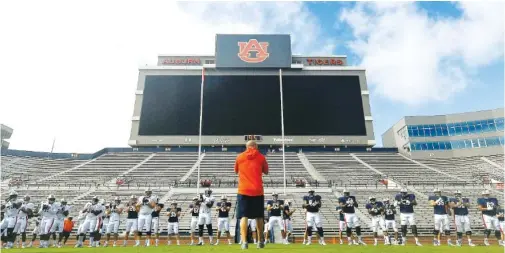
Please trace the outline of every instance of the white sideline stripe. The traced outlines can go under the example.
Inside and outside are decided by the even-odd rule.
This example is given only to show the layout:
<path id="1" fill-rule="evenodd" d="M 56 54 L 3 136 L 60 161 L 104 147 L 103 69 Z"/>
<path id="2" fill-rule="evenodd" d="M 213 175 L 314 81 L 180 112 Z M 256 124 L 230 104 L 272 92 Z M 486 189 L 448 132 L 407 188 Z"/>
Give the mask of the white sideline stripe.
<path id="1" fill-rule="evenodd" d="M 38 183 L 55 177 L 80 168 L 83 166 L 84 166 L 95 161 L 99 158 L 102 156 L 100 156 L 93 159 L 76 166 L 72 168 L 62 171 L 51 176 L 40 179 L 37 181 L 35 182 Z"/>
<path id="2" fill-rule="evenodd" d="M 204 153 L 202 153 L 198 159 L 192 167 L 180 180 L 180 182 L 182 182 L 186 181 L 193 172 L 198 168 L 206 154 Z"/>
<path id="3" fill-rule="evenodd" d="M 305 155 L 301 152 L 300 151 L 297 155 L 300 161 L 305 168 L 306 170 L 313 179 L 316 180 L 323 182 L 327 182 L 327 181 L 315 168 Z"/>

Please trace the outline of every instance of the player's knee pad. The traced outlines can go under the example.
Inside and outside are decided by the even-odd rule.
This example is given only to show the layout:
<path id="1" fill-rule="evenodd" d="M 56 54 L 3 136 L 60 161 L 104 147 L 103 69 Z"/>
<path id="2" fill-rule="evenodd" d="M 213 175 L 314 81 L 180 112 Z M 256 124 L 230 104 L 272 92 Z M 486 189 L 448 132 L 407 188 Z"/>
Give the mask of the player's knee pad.
<path id="1" fill-rule="evenodd" d="M 211 237 L 213 235 L 213 231 L 212 224 L 208 224 L 206 225 L 208 233 Z"/>
<path id="2" fill-rule="evenodd" d="M 15 228 L 7 228 L 7 236 L 12 236 L 12 234 L 15 234 L 13 233 L 14 229 Z"/>
<path id="3" fill-rule="evenodd" d="M 347 237 L 351 237 L 352 233 L 352 229 L 349 227 L 347 227 L 346 231 Z"/>
<path id="4" fill-rule="evenodd" d="M 495 230 L 495 237 L 499 240 L 501 240 L 501 234 L 500 230 Z"/>
<path id="5" fill-rule="evenodd" d="M 457 235 L 458 239 L 461 239 L 463 235 L 463 233 L 461 232 L 457 232 Z"/>
<path id="6" fill-rule="evenodd" d="M 361 236 L 361 228 L 362 227 L 359 226 L 355 227 L 355 228 L 357 236 Z"/>
<path id="7" fill-rule="evenodd" d="M 403 237 L 405 237 L 407 233 L 407 225 L 402 225 L 401 228 L 401 232 Z"/>
<path id="8" fill-rule="evenodd" d="M 26 232 L 24 232 L 20 235 L 22 236 L 22 241 L 25 242 L 26 240 Z"/>
<path id="9" fill-rule="evenodd" d="M 310 225 L 307 229 L 307 236 L 312 236 L 312 228 Z"/>
<path id="10" fill-rule="evenodd" d="M 140 236 L 142 236 L 142 232 L 141 231 L 137 231 L 137 235 Z"/>
<path id="11" fill-rule="evenodd" d="M 466 235 L 471 236 L 472 235 L 472 231 L 466 231 Z"/>
<path id="12" fill-rule="evenodd" d="M 152 232 L 150 231 L 146 232 L 147 237 L 148 236 L 151 236 Z"/>
<path id="13" fill-rule="evenodd" d="M 204 225 L 197 225 L 199 226 L 199 230 L 198 233 L 201 238 L 203 235 L 203 233 Z"/>
<path id="14" fill-rule="evenodd" d="M 433 233 L 436 237 L 439 233 L 439 230 L 433 230 Z"/>
<path id="15" fill-rule="evenodd" d="M 322 227 L 317 227 L 318 233 L 320 237 L 324 237 L 324 231 Z"/>
<path id="16" fill-rule="evenodd" d="M 484 232 L 484 233 L 487 237 L 491 234 L 491 230 L 490 229 L 486 229 Z"/>
<path id="17" fill-rule="evenodd" d="M 450 230 L 445 230 L 445 235 L 448 236 L 452 233 L 451 232 Z"/>

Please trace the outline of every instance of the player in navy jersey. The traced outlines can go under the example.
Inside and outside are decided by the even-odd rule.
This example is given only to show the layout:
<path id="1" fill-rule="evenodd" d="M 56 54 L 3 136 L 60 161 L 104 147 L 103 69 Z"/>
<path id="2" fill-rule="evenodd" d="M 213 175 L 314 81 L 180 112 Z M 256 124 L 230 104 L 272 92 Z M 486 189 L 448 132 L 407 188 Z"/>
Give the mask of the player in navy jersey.
<path id="1" fill-rule="evenodd" d="M 374 246 L 377 246 L 378 242 L 378 234 L 379 230 L 383 227 L 384 221 L 382 215 L 383 210 L 384 206 L 382 202 L 378 202 L 375 197 L 371 196 L 370 198 L 369 196 L 369 201 L 366 205 L 366 208 L 368 212 L 371 216 L 371 222 L 372 220 L 371 226 L 374 237 Z M 384 238 L 385 240 L 385 244 L 387 241 L 386 236 Z"/>
<path id="2" fill-rule="evenodd" d="M 319 212 L 322 204 L 322 199 L 320 195 L 315 195 L 315 191 L 312 189 L 308 191 L 308 195 L 303 197 L 303 208 L 306 209 L 306 216 L 307 228 L 306 226 L 308 242 L 304 245 L 310 245 L 312 237 L 312 229 L 314 225 L 317 227 L 318 233 L 320 237 L 319 242 L 322 245 L 326 245 L 324 238 L 324 234 L 321 220 Z"/>
<path id="3" fill-rule="evenodd" d="M 159 199 L 156 200 L 156 205 L 152 213 L 152 228 L 155 235 L 155 246 L 158 247 L 159 243 L 159 236 L 162 229 L 159 228 L 159 216 L 164 207 L 164 205 L 163 203 L 159 203 Z"/>
<path id="4" fill-rule="evenodd" d="M 445 234 L 448 238 L 446 243 L 450 246 L 453 246 L 450 236 L 450 227 L 448 214 L 449 212 L 449 200 L 447 196 L 443 196 L 441 192 L 437 187 L 433 191 L 433 195 L 429 197 L 429 205 L 433 207 L 434 213 L 434 232 L 433 230 L 434 235 L 433 246 L 440 246 L 440 242 L 441 232 L 442 228 L 444 230 Z"/>
<path id="5" fill-rule="evenodd" d="M 137 198 L 135 195 L 132 195 L 129 202 L 126 207 L 127 215 L 126 228 L 124 241 L 122 246 L 126 246 L 129 238 L 129 235 L 134 235 L 137 244 L 138 241 L 137 236 L 137 227 L 138 214 L 139 208 L 136 206 Z"/>
<path id="6" fill-rule="evenodd" d="M 174 201 L 167 210 L 168 222 L 167 233 L 168 237 L 167 240 L 167 244 L 170 245 L 171 243 L 171 237 L 170 237 L 172 234 L 175 235 L 177 245 L 180 245 L 179 234 L 179 219 L 181 211 L 181 208 L 177 207 L 178 204 Z"/>
<path id="7" fill-rule="evenodd" d="M 339 198 L 339 204 L 342 208 L 345 218 L 347 225 L 347 231 L 346 229 L 347 234 L 348 244 L 351 245 L 352 243 L 351 237 L 353 228 L 355 229 L 358 240 L 358 244 L 367 245 L 362 241 L 361 232 L 361 227 L 358 218 L 355 213 L 355 208 L 357 208 L 358 204 L 355 197 L 350 195 L 350 192 L 347 190 L 343 190 L 343 196 Z"/>
<path id="8" fill-rule="evenodd" d="M 406 236 L 407 234 L 407 228 L 410 224 L 414 238 L 415 236 L 416 245 L 422 246 L 419 241 L 418 236 L 417 229 L 414 212 L 414 208 L 417 204 L 416 198 L 414 194 L 409 194 L 406 188 L 402 188 L 399 194 L 395 195 L 395 206 L 400 206 L 401 233 L 402 231 L 402 245 L 405 245 L 407 240 Z"/>
<path id="9" fill-rule="evenodd" d="M 230 246 L 231 244 L 231 239 L 229 229 L 229 213 L 231 209 L 232 204 L 228 200 L 227 198 L 224 194 L 221 198 L 221 202 L 218 202 L 217 205 L 216 209 L 218 213 L 217 234 L 217 240 L 215 244 L 216 246 L 217 244 L 218 246 L 222 231 L 223 232 L 225 232 L 227 241 Z"/>
<path id="10" fill-rule="evenodd" d="M 283 212 L 283 217 L 286 234 L 286 236 L 288 239 L 291 234 L 293 229 L 292 228 L 292 223 L 291 218 L 292 214 L 296 211 L 296 209 L 290 210 L 291 204 L 290 200 L 289 202 L 288 200 L 286 203 L 285 201 Z"/>
<path id="11" fill-rule="evenodd" d="M 497 210 L 497 219 L 498 219 L 501 232 L 501 237 L 502 243 L 504 243 L 505 237 L 505 233 L 504 235 L 505 229 L 504 209 L 500 207 Z"/>
<path id="12" fill-rule="evenodd" d="M 194 245 L 194 238 L 195 234 L 198 230 L 198 223 L 199 211 L 201 203 L 200 204 L 199 198 L 201 197 L 197 196 L 193 198 L 193 202 L 189 205 L 189 212 L 191 213 L 190 232 L 190 239 L 191 241 L 190 245 Z"/>
<path id="13" fill-rule="evenodd" d="M 485 236 L 484 243 L 486 246 L 490 246 L 488 239 L 490 235 L 492 230 L 495 230 L 495 236 L 499 242 L 500 245 L 502 245 L 501 236 L 498 220 L 496 216 L 497 213 L 497 209 L 499 205 L 497 198 L 490 197 L 490 191 L 486 190 L 482 192 L 482 198 L 477 199 L 478 208 L 482 213 L 483 220 L 485 229 Z"/>
<path id="14" fill-rule="evenodd" d="M 282 242 L 285 244 L 289 244 L 287 240 L 286 234 L 284 226 L 284 221 L 282 217 L 282 215 L 284 207 L 284 201 L 278 199 L 278 194 L 274 192 L 273 194 L 272 192 L 272 200 L 268 200 L 267 203 L 267 210 L 269 218 L 269 225 L 268 227 L 270 228 L 267 232 L 266 238 L 269 238 L 270 229 L 274 228 L 274 226 L 277 226 L 281 231 L 282 238 Z"/>
<path id="15" fill-rule="evenodd" d="M 339 216 L 339 236 L 340 244 L 343 244 L 342 235 L 344 233 L 342 232 L 347 230 L 347 228 L 343 211 L 341 206 L 339 205 L 337 205 L 336 208 L 336 210 Z"/>
<path id="16" fill-rule="evenodd" d="M 384 223 L 383 232 L 386 239 L 386 243 L 391 245 L 392 243 L 396 244 L 398 239 L 398 231 L 395 220 L 396 208 L 392 203 L 391 205 L 389 198 L 385 198 L 383 201 L 384 206 L 382 210 L 382 214 L 384 215 Z M 389 236 L 389 229 L 393 229 L 394 235 L 394 239 L 393 243 Z"/>
<path id="17" fill-rule="evenodd" d="M 468 246 L 476 246 L 472 243 L 471 234 L 472 236 L 471 226 L 470 228 L 469 210 L 470 202 L 468 198 L 463 197 L 459 190 L 455 192 L 455 197 L 449 200 L 449 204 L 453 211 L 456 228 L 457 236 L 457 246 L 462 246 L 462 241 L 463 233 L 466 233 L 468 240 Z"/>

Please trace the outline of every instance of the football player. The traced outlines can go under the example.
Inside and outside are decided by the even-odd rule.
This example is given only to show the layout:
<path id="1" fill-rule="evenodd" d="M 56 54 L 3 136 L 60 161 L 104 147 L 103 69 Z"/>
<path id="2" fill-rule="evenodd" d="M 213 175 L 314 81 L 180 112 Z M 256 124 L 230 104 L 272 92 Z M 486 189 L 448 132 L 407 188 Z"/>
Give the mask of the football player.
<path id="1" fill-rule="evenodd" d="M 214 245 L 218 245 L 220 240 L 221 234 L 223 231 L 226 235 L 226 239 L 228 240 L 228 244 L 231 245 L 231 241 L 229 229 L 229 214 L 231 207 L 231 202 L 228 202 L 227 198 L 224 194 L 221 198 L 221 202 L 218 202 L 217 205 L 216 211 L 218 212 L 217 233 L 217 237 L 216 244 Z"/>
<path id="2" fill-rule="evenodd" d="M 22 248 L 25 248 L 26 238 L 26 230 L 28 225 L 29 217 L 30 219 L 33 215 L 33 211 L 35 208 L 34 204 L 30 202 L 30 197 L 28 196 L 24 196 L 23 201 L 21 207 L 18 212 L 17 217 L 17 222 L 15 226 L 14 233 L 15 234 L 21 234 Z"/>
<path id="3" fill-rule="evenodd" d="M 371 221 L 371 226 L 374 237 L 374 246 L 378 246 L 378 235 L 379 229 L 383 227 L 384 221 L 381 214 L 382 214 L 383 210 L 384 207 L 382 202 L 378 202 L 375 197 L 371 196 L 370 198 L 369 196 L 369 203 L 366 204 L 366 210 L 367 208 L 369 214 L 372 216 Z M 385 245 L 387 242 L 387 236 L 384 237 L 385 241 Z"/>
<path id="4" fill-rule="evenodd" d="M 167 210 L 166 209 L 168 218 L 169 216 L 168 223 L 168 227 L 167 231 L 168 237 L 167 244 L 169 245 L 171 244 L 171 240 L 170 235 L 175 235 L 177 245 L 180 245 L 180 241 L 178 231 L 179 233 L 178 227 L 179 229 L 179 219 L 181 212 L 181 208 L 178 208 L 176 202 L 173 202 Z"/>
<path id="5" fill-rule="evenodd" d="M 395 206 L 399 206 L 400 210 L 400 215 L 402 238 L 402 245 L 406 245 L 407 239 L 406 237 L 407 233 L 407 228 L 410 224 L 417 246 L 422 246 L 418 238 L 417 228 L 415 218 L 414 212 L 414 208 L 417 204 L 417 202 L 414 194 L 409 194 L 406 188 L 401 188 L 400 193 L 395 196 Z"/>
<path id="6" fill-rule="evenodd" d="M 152 216 L 152 212 L 156 204 L 156 197 L 152 196 L 152 191 L 149 187 L 145 191 L 145 195 L 139 198 L 137 203 L 137 207 L 139 207 L 138 224 L 137 235 L 138 233 L 138 243 L 136 243 L 135 247 L 140 246 L 139 242 L 142 240 L 142 232 L 145 227 L 146 235 L 145 246 L 148 247 L 150 246 L 151 234 Z"/>
<path id="7" fill-rule="evenodd" d="M 339 204 L 337 207 L 336 205 L 336 209 L 338 216 L 339 214 L 339 240 L 341 245 L 343 244 L 343 240 L 342 237 L 343 231 L 345 231 L 347 230 L 347 226 L 345 221 L 345 217 L 341 206 Z"/>
<path id="8" fill-rule="evenodd" d="M 164 208 L 164 204 L 163 203 L 159 203 L 159 199 L 156 200 L 157 203 L 151 215 L 152 217 L 152 226 L 155 236 L 155 246 L 157 247 L 159 244 L 159 239 L 160 231 L 161 231 L 159 227 L 159 215 L 163 208 Z"/>
<path id="9" fill-rule="evenodd" d="M 199 202 L 200 197 L 198 196 L 196 197 L 194 197 L 193 200 L 192 204 L 190 204 L 189 209 L 190 214 L 191 212 L 190 232 L 190 237 L 191 241 L 190 245 L 194 245 L 194 234 L 196 233 L 198 226 L 198 221 L 200 205 L 200 200 Z"/>
<path id="10" fill-rule="evenodd" d="M 383 211 L 385 222 L 383 230 L 384 235 L 386 239 L 387 244 L 392 244 L 396 244 L 398 239 L 398 230 L 396 224 L 395 218 L 396 210 L 395 205 L 391 204 L 389 198 L 385 198 L 383 201 L 384 206 Z M 392 229 L 394 233 L 394 239 L 393 243 L 391 241 L 388 230 Z"/>
<path id="11" fill-rule="evenodd" d="M 39 231 L 40 239 L 40 243 L 39 248 L 49 248 L 49 239 L 51 231 L 54 221 L 56 217 L 56 214 L 59 209 L 59 204 L 55 203 L 55 199 L 54 195 L 49 195 L 47 198 L 47 202 L 43 202 L 39 211 L 39 213 L 42 217 L 40 225 L 40 233 Z"/>
<path id="12" fill-rule="evenodd" d="M 284 220 L 282 218 L 282 214 L 284 206 L 284 201 L 278 199 L 278 194 L 274 192 L 272 194 L 272 200 L 267 201 L 267 212 L 269 212 L 269 230 L 267 230 L 267 234 L 265 238 L 269 238 L 269 235 L 270 229 L 276 226 L 281 230 L 282 242 L 282 243 L 287 244 L 289 244 L 287 238 L 285 230 Z"/>
<path id="13" fill-rule="evenodd" d="M 326 245 L 324 238 L 324 233 L 320 216 L 319 211 L 322 205 L 322 199 L 320 195 L 315 195 L 315 191 L 312 189 L 308 191 L 308 195 L 303 197 L 303 208 L 307 211 L 306 215 L 307 227 L 307 243 L 304 245 L 310 245 L 312 237 L 312 229 L 315 224 L 320 238 L 319 240 L 319 244 Z"/>
<path id="14" fill-rule="evenodd" d="M 56 218 L 54 222 L 52 230 L 53 230 L 52 234 L 53 238 L 53 247 L 57 246 L 56 245 L 56 233 L 58 233 L 58 247 L 61 247 L 61 243 L 63 239 L 63 230 L 64 220 L 69 214 L 71 208 L 72 207 L 68 205 L 66 200 L 61 198 L 56 215 Z"/>
<path id="15" fill-rule="evenodd" d="M 343 193 L 345 195 L 339 198 L 339 204 L 342 208 L 345 218 L 347 225 L 347 231 L 348 244 L 350 245 L 352 244 L 351 237 L 353 228 L 355 229 L 358 240 L 358 244 L 367 245 L 362 241 L 361 232 L 361 227 L 358 218 L 355 213 L 355 208 L 357 208 L 358 204 L 354 196 L 351 196 L 349 190 L 344 190 Z"/>
<path id="16" fill-rule="evenodd" d="M 447 196 L 443 196 L 441 192 L 437 187 L 433 191 L 433 195 L 429 197 L 429 204 L 433 207 L 434 211 L 434 237 L 433 246 L 440 246 L 440 242 L 441 232 L 442 228 L 444 231 L 446 236 L 448 237 L 447 242 L 448 246 L 453 246 L 450 236 L 450 227 L 448 215 L 449 203 Z"/>
<path id="17" fill-rule="evenodd" d="M 462 246 L 463 233 L 466 233 L 468 240 L 468 245 L 472 247 L 476 245 L 472 243 L 471 234 L 472 236 L 471 226 L 469 217 L 469 213 L 468 209 L 470 205 L 470 202 L 468 198 L 464 198 L 459 190 L 455 192 L 455 197 L 450 199 L 450 206 L 453 210 L 456 228 L 457 236 L 457 246 Z"/>
<path id="18" fill-rule="evenodd" d="M 5 248 L 12 248 L 15 240 L 16 234 L 14 231 L 17 222 L 17 218 L 18 212 L 22 205 L 22 202 L 18 199 L 18 195 L 15 191 L 11 191 L 5 205 L 5 216 L 0 226 L 2 235 L 7 235 L 6 238 L 7 244 Z"/>
<path id="19" fill-rule="evenodd" d="M 214 198 L 212 195 L 212 191 L 209 187 L 205 191 L 205 195 L 200 195 L 200 199 L 199 200 L 201 203 L 200 209 L 198 227 L 199 225 L 199 241 L 198 245 L 202 245 L 204 244 L 203 237 L 203 233 L 204 225 L 206 225 L 208 232 L 210 244 L 212 244 L 213 236 L 212 224 L 211 219 L 211 209 L 214 203 Z"/>
<path id="20" fill-rule="evenodd" d="M 100 203 L 103 209 L 103 211 L 98 217 L 98 228 L 99 228 L 95 233 L 97 237 L 96 239 L 95 237 L 95 247 L 99 247 L 100 245 L 100 241 L 103 235 L 105 235 L 106 231 L 110 218 L 110 206 L 106 203 L 105 199 L 101 199 Z"/>
<path id="21" fill-rule="evenodd" d="M 109 217 L 109 221 L 107 226 L 106 229 L 106 240 L 103 247 L 107 247 L 109 242 L 111 233 L 115 234 L 114 235 L 113 243 L 113 247 L 116 247 L 116 244 L 118 240 L 118 236 L 120 221 L 120 216 L 123 211 L 124 208 L 119 197 L 115 197 L 114 202 L 109 204 L 108 213 Z"/>
<path id="22" fill-rule="evenodd" d="M 293 202 L 289 201 L 285 203 L 283 210 L 283 217 L 286 233 L 286 238 L 290 238 L 288 237 L 291 236 L 293 230 L 292 225 L 291 217 L 292 215 L 296 210 L 297 209 L 290 210 L 292 203 Z"/>
<path id="23" fill-rule="evenodd" d="M 79 212 L 79 216 L 78 214 L 77 220 L 79 223 L 79 224 L 76 235 L 76 241 L 78 242 L 80 237 L 80 234 L 84 234 L 83 239 L 81 240 L 85 241 L 86 240 L 85 237 L 86 231 L 84 231 L 84 224 L 86 217 L 87 214 L 86 213 L 87 211 L 82 210 L 80 211 Z M 80 247 L 78 243 L 77 242 L 75 246 L 76 247 Z"/>
<path id="24" fill-rule="evenodd" d="M 256 244 L 257 244 L 257 224 L 256 219 L 248 219 L 248 225 L 251 231 L 253 239 L 253 243 Z"/>
<path id="25" fill-rule="evenodd" d="M 485 234 L 484 243 L 486 247 L 490 245 L 488 240 L 491 233 L 491 230 L 495 230 L 495 235 L 500 245 L 502 245 L 501 236 L 498 220 L 496 216 L 497 210 L 499 204 L 497 198 L 491 197 L 489 190 L 484 190 L 482 193 L 482 198 L 477 199 L 478 208 L 482 213 L 483 220 L 485 229 Z"/>
<path id="26" fill-rule="evenodd" d="M 138 215 L 139 207 L 135 204 L 137 204 L 137 198 L 135 195 L 131 195 L 130 199 L 126 207 L 127 213 L 126 230 L 123 246 L 126 246 L 129 239 L 129 235 L 134 235 L 135 243 L 135 245 L 139 245 L 141 243 L 138 239 L 137 231 L 138 225 Z"/>
<path id="27" fill-rule="evenodd" d="M 89 247 L 93 247 L 94 245 L 95 232 L 98 228 L 98 216 L 104 211 L 101 205 L 97 196 L 93 196 L 90 203 L 89 201 L 81 211 L 86 214 L 86 217 L 79 235 L 79 240 L 77 243 L 76 247 L 82 247 L 86 233 L 89 232 L 90 242 Z"/>

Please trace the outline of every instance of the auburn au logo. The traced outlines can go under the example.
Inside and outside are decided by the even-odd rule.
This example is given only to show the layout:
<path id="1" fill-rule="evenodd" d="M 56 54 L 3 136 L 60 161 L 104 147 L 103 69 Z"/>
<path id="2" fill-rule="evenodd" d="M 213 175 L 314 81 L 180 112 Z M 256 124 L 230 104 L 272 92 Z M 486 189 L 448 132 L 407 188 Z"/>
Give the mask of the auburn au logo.
<path id="1" fill-rule="evenodd" d="M 238 42 L 239 50 L 238 57 L 243 61 L 249 63 L 260 63 L 266 60 L 269 56 L 268 49 L 269 43 L 267 42 L 259 42 L 255 39 L 251 39 L 247 42 Z M 256 53 L 251 53 L 254 52 Z"/>

